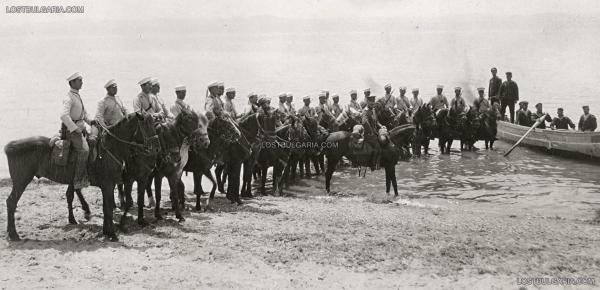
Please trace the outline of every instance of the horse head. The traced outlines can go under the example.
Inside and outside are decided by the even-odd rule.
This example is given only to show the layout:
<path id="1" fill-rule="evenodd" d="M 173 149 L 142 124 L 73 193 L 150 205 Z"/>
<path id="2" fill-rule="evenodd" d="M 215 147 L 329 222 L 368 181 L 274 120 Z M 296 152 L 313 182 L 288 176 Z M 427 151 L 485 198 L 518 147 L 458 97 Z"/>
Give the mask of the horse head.
<path id="1" fill-rule="evenodd" d="M 133 135 L 125 138 L 131 138 L 133 142 L 142 145 L 143 150 L 149 154 L 158 154 L 161 149 L 160 143 L 155 126 L 156 121 L 151 115 L 144 112 L 136 112 L 128 115 L 115 126 L 113 127 L 118 136 L 123 130 L 119 128 L 122 123 L 124 130 L 128 133 Z"/>
<path id="2" fill-rule="evenodd" d="M 318 135 L 318 127 L 319 125 L 317 119 L 314 117 L 310 117 L 304 116 L 302 119 L 302 123 L 307 132 L 311 139 L 316 140 Z"/>
<path id="3" fill-rule="evenodd" d="M 176 118 L 175 125 L 178 129 L 185 136 L 189 138 L 192 148 L 199 149 L 204 149 L 209 147 L 210 141 L 207 130 L 208 124 L 208 119 L 202 114 L 197 113 L 191 110 L 184 109 Z"/>
<path id="4" fill-rule="evenodd" d="M 413 120 L 417 130 L 421 130 L 425 135 L 429 136 L 433 134 L 434 129 L 441 120 L 437 119 L 434 112 L 432 107 L 428 104 L 423 104 L 418 108 L 414 114 Z M 438 118 L 446 113 L 441 112 L 438 114 Z M 447 109 L 442 109 L 442 111 L 447 111 Z"/>

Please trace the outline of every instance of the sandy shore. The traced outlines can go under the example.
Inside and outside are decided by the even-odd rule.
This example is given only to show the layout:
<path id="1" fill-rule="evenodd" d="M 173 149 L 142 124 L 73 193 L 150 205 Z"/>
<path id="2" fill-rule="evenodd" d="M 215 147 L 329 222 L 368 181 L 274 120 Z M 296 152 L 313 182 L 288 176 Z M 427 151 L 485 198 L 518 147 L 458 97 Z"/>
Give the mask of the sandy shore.
<path id="1" fill-rule="evenodd" d="M 111 243 L 101 237 L 101 199 L 99 189 L 87 189 L 84 194 L 92 206 L 93 218 L 85 221 L 78 200 L 75 213 L 80 225 L 68 225 L 64 186 L 33 182 L 25 193 L 19 204 L 17 215 L 17 228 L 24 242 L 9 242 L 4 239 L 0 242 L 0 288 L 80 288 L 84 289 L 133 288 L 169 289 L 175 288 L 276 289 L 286 288 L 351 289 L 391 288 L 456 289 L 518 289 L 517 277 L 593 277 L 600 284 L 600 225 L 597 219 L 577 220 L 537 216 L 511 210 L 509 205 L 482 206 L 478 203 L 435 202 L 422 199 L 401 199 L 387 203 L 382 184 L 368 185 L 372 174 L 365 179 L 358 179 L 350 172 L 336 175 L 334 186 L 340 193 L 334 196 L 324 196 L 322 178 L 305 180 L 289 189 L 290 197 L 260 197 L 240 206 L 230 205 L 219 193 L 215 203 L 216 212 L 185 212 L 186 221 L 179 224 L 170 212 L 164 221 L 156 222 L 149 210 L 146 216 L 151 225 L 142 229 L 131 219 L 128 233 L 120 233 L 121 242 Z M 6 226 L 6 207 L 0 206 L 0 224 Z M 5 186 L 0 188 L 3 201 L 11 188 Z M 592 286 L 580 286 L 576 289 L 586 289 Z M 187 204 L 193 205 L 191 194 Z"/>

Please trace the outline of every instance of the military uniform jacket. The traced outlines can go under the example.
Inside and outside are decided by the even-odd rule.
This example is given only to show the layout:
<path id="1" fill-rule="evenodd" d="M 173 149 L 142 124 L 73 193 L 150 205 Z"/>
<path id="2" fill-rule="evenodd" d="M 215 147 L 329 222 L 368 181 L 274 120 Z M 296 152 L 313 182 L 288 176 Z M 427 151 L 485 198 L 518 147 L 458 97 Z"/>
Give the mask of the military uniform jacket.
<path id="1" fill-rule="evenodd" d="M 499 91 L 499 99 L 502 101 L 515 102 L 519 100 L 519 92 L 517 84 L 513 81 L 512 80 L 510 81 L 506 81 L 501 84 Z"/>
<path id="2" fill-rule="evenodd" d="M 456 111 L 461 112 L 465 112 L 466 110 L 466 104 L 465 100 L 461 97 L 456 98 L 452 99 L 451 104 L 451 108 L 454 108 Z"/>
<path id="3" fill-rule="evenodd" d="M 86 111 L 78 91 L 74 89 L 70 89 L 66 96 L 63 100 L 63 106 L 60 118 L 62 122 L 70 132 L 75 131 L 78 127 L 84 129 L 85 127 L 84 123 L 89 121 Z"/>
<path id="4" fill-rule="evenodd" d="M 523 126 L 527 126 L 528 127 L 532 125 L 531 121 L 531 117 L 532 113 L 528 110 L 524 110 L 520 109 L 516 112 L 516 124 Z"/>
<path id="5" fill-rule="evenodd" d="M 174 117 L 176 117 L 184 110 L 190 110 L 191 112 L 191 107 L 181 99 L 176 99 L 176 100 L 173 106 L 171 106 L 171 113 L 172 113 Z"/>
<path id="6" fill-rule="evenodd" d="M 417 97 L 417 99 L 413 98 L 411 98 L 409 102 L 413 113 L 417 111 L 423 104 L 423 103 L 422 99 Z"/>
<path id="7" fill-rule="evenodd" d="M 532 120 L 532 124 L 536 122 L 537 120 L 538 119 L 545 116 L 544 121 L 541 122 L 536 128 L 542 129 L 546 129 L 546 122 L 552 122 L 552 118 L 548 115 L 545 113 L 540 113 L 536 111 L 534 114 L 533 112 L 531 116 Z"/>
<path id="8" fill-rule="evenodd" d="M 443 95 L 437 95 L 433 97 L 432 97 L 429 103 L 430 103 L 434 111 L 449 107 L 448 101 L 446 97 Z"/>
<path id="9" fill-rule="evenodd" d="M 343 111 L 339 103 L 334 103 L 331 105 L 331 109 L 334 116 L 335 117 L 337 118 L 342 112 Z"/>
<path id="10" fill-rule="evenodd" d="M 134 100 L 133 105 L 134 111 L 137 112 L 144 112 L 152 114 L 156 113 L 160 113 L 162 109 L 157 100 L 156 97 L 150 94 L 146 94 L 142 92 L 140 92 Z"/>
<path id="11" fill-rule="evenodd" d="M 591 114 L 586 115 L 582 115 L 579 122 L 578 126 L 580 131 L 594 131 L 597 127 L 597 121 L 595 116 Z"/>
<path id="12" fill-rule="evenodd" d="M 114 125 L 124 118 L 124 116 L 128 113 L 122 102 L 118 96 L 113 96 L 107 95 L 99 101 L 97 108 L 97 112 L 95 116 L 95 120 L 104 126 L 109 127 Z"/>
<path id="13" fill-rule="evenodd" d="M 360 104 L 355 100 L 351 100 L 349 104 L 348 103 L 348 108 L 350 108 L 354 109 L 359 112 L 363 111 L 362 110 L 362 108 Z"/>
<path id="14" fill-rule="evenodd" d="M 316 115 L 315 112 L 314 108 L 309 107 L 311 106 L 306 106 L 306 105 L 302 107 L 298 110 L 298 113 L 300 116 L 313 117 Z"/>
<path id="15" fill-rule="evenodd" d="M 487 99 L 483 98 L 484 99 L 477 98 L 474 102 L 474 106 L 480 114 L 490 110 L 491 108 L 490 102 Z"/>
<path id="16" fill-rule="evenodd" d="M 231 99 L 226 99 L 226 101 L 224 103 L 224 111 L 228 113 L 231 117 L 236 118 L 238 117 L 238 114 L 234 104 Z"/>
<path id="17" fill-rule="evenodd" d="M 395 104 L 395 98 L 394 96 L 390 94 L 391 95 L 386 95 L 384 96 L 380 99 L 383 104 L 386 108 L 394 108 Z"/>
<path id="18" fill-rule="evenodd" d="M 410 107 L 410 100 L 405 96 L 400 96 L 396 98 L 396 107 L 400 110 L 408 111 Z"/>
<path id="19" fill-rule="evenodd" d="M 219 97 L 210 95 L 206 98 L 205 104 L 205 108 L 206 116 L 211 122 L 213 120 L 223 112 L 223 103 L 221 99 Z"/>
<path id="20" fill-rule="evenodd" d="M 569 117 L 563 116 L 562 118 L 560 117 L 555 117 L 552 121 L 551 125 L 557 129 L 569 129 L 570 126 L 573 130 L 575 127 L 575 125 Z"/>
<path id="21" fill-rule="evenodd" d="M 488 93 L 488 94 L 490 98 L 499 96 L 500 87 L 502 84 L 502 79 L 496 76 L 497 77 L 492 77 L 489 82 Z"/>

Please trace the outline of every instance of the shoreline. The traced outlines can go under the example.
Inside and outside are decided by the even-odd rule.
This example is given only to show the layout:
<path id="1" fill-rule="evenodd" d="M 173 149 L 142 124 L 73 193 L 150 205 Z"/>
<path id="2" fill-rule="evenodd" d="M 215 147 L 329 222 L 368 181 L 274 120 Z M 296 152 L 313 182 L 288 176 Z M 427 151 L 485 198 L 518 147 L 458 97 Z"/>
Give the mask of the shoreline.
<path id="1" fill-rule="evenodd" d="M 154 289 L 169 288 L 174 282 L 184 288 L 251 288 L 264 289 L 345 288 L 349 289 L 415 287 L 427 289 L 460 288 L 519 288 L 516 278 L 539 277 L 592 277 L 599 284 L 600 256 L 600 211 L 588 220 L 569 219 L 515 212 L 509 204 L 495 204 L 496 210 L 487 210 L 479 202 L 443 201 L 439 204 L 430 199 L 398 199 L 388 203 L 384 192 L 370 188 L 356 191 L 357 180 L 334 179 L 334 186 L 340 190 L 338 195 L 326 196 L 321 188 L 323 179 L 319 177 L 300 181 L 299 185 L 291 186 L 287 197 L 266 196 L 247 201 L 243 206 L 230 205 L 221 194 L 217 193 L 214 204 L 215 212 L 185 211 L 186 222 L 177 223 L 170 211 L 163 221 L 155 222 L 151 210 L 145 209 L 145 219 L 152 224 L 142 229 L 130 218 L 127 233 L 120 233 L 120 243 L 105 242 L 101 235 L 101 196 L 98 189 L 90 189 L 84 193 L 92 209 L 92 219 L 86 222 L 76 199 L 75 216 L 81 224 L 68 226 L 64 186 L 41 182 L 29 187 L 20 201 L 17 213 L 17 228 L 25 242 L 0 241 L 0 271 L 6 274 L 0 281 L 0 288 L 26 284 L 34 288 L 49 286 L 65 288 L 76 284 L 84 288 L 146 287 Z M 6 213 L 4 207 L 0 211 L 0 224 L 6 224 Z M 194 199 L 188 192 L 187 205 L 192 207 Z M 169 202 L 163 202 L 163 209 L 169 209 Z M 117 221 L 121 210 L 116 210 Z M 169 190 L 163 188 L 164 197 Z"/>

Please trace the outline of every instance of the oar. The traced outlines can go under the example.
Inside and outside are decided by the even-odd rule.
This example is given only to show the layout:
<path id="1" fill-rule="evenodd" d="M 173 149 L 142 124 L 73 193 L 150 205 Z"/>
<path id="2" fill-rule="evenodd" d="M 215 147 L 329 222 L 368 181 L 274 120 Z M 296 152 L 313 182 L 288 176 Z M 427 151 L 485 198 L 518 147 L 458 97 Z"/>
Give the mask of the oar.
<path id="1" fill-rule="evenodd" d="M 508 156 L 525 138 L 528 134 L 532 131 L 542 122 L 543 122 L 546 117 L 546 115 L 544 115 L 536 120 L 536 121 L 526 133 L 504 154 L 504 157 Z"/>

